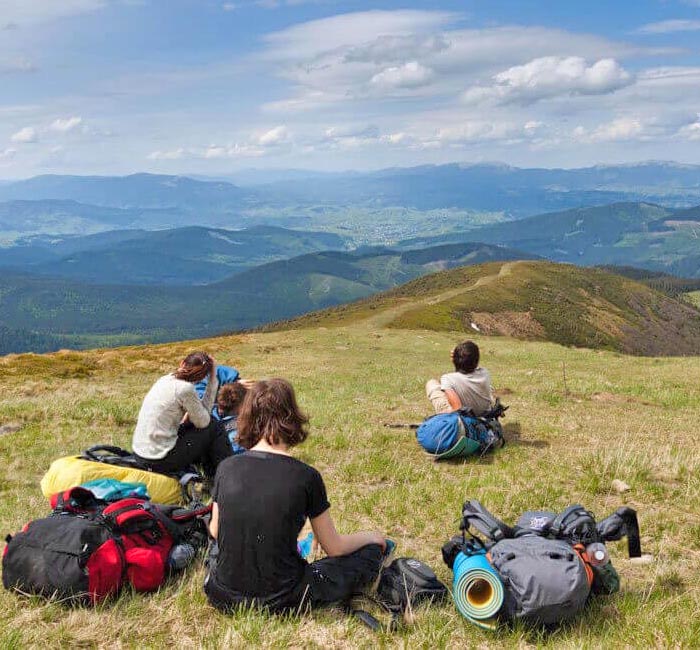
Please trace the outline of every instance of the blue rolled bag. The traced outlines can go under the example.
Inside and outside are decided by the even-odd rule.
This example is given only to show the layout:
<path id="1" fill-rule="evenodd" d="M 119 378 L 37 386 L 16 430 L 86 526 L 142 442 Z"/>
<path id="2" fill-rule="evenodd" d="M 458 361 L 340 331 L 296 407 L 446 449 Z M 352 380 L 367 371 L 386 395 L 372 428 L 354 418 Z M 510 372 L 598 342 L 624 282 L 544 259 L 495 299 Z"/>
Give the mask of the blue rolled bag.
<path id="1" fill-rule="evenodd" d="M 416 437 L 420 446 L 436 460 L 446 460 L 452 458 L 462 458 L 476 454 L 482 455 L 505 444 L 502 427 L 499 421 L 509 407 L 501 405 L 498 400 L 493 409 L 481 416 L 476 416 L 471 409 L 462 409 L 448 413 L 438 414 L 426 418 L 417 428 Z"/>
<path id="2" fill-rule="evenodd" d="M 464 502 L 460 527 L 462 532 L 445 543 L 442 549 L 444 562 L 453 570 L 453 597 L 458 611 L 470 622 L 480 627 L 493 630 L 503 623 L 519 621 L 529 624 L 549 627 L 571 620 L 583 609 L 592 596 L 613 594 L 620 589 L 619 577 L 608 556 L 605 543 L 627 537 L 629 557 L 641 557 L 640 537 L 636 511 L 624 506 L 597 524 L 594 515 L 579 505 L 571 506 L 558 515 L 548 511 L 530 511 L 523 513 L 514 526 L 509 526 L 494 516 L 478 500 Z"/>

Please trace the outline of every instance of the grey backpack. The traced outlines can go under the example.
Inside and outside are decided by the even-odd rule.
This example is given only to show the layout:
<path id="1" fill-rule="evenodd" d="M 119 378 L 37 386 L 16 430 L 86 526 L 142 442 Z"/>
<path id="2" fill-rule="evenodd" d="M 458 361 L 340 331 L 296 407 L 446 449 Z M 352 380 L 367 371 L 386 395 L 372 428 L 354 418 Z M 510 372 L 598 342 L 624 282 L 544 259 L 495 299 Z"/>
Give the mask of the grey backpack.
<path id="1" fill-rule="evenodd" d="M 504 584 L 504 594 L 503 613 L 507 618 L 520 619 L 533 623 L 547 625 L 556 624 L 572 618 L 584 607 L 591 590 L 584 562 L 571 545 L 563 540 L 550 539 L 533 534 L 499 541 L 490 548 L 491 563 L 498 572 Z"/>
<path id="2" fill-rule="evenodd" d="M 479 501 L 471 500 L 463 504 L 461 525 L 462 535 L 453 537 L 442 548 L 444 562 L 451 568 L 458 553 L 470 554 L 487 551 L 487 557 L 501 579 L 504 589 L 504 601 L 498 616 L 504 619 L 549 626 L 571 619 L 584 607 L 591 593 L 610 594 L 619 589 L 619 577 L 610 563 L 603 567 L 591 567 L 576 550 L 590 543 L 612 541 L 627 536 L 629 557 L 641 556 L 636 512 L 629 508 L 622 508 L 597 524 L 593 515 L 579 505 L 571 506 L 558 515 L 548 511 L 528 511 L 521 516 L 515 526 L 509 526 L 489 512 Z"/>

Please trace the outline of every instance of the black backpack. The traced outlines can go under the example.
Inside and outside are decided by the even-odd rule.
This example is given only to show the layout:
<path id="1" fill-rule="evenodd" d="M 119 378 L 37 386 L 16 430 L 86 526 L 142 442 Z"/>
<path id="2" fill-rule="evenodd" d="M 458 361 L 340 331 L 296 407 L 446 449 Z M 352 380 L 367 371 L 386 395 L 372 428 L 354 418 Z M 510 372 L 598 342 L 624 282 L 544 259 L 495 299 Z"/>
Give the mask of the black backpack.
<path id="1" fill-rule="evenodd" d="M 444 600 L 449 592 L 445 585 L 439 580 L 434 572 L 429 566 L 417 559 L 404 557 L 396 559 L 391 565 L 383 570 L 377 590 L 377 596 L 382 605 L 390 611 L 402 614 L 414 606 L 427 601 L 434 602 Z"/>
<path id="2" fill-rule="evenodd" d="M 353 599 L 347 603 L 346 612 L 374 631 L 386 630 L 393 632 L 397 630 L 402 619 L 407 622 L 412 619 L 413 607 L 421 603 L 435 602 L 444 600 L 449 592 L 443 583 L 439 581 L 433 570 L 426 564 L 414 558 L 398 558 L 382 571 L 375 595 L 366 594 L 361 598 L 367 598 L 377 604 L 391 615 L 391 621 L 386 627 L 370 613 L 358 606 L 359 598 Z"/>

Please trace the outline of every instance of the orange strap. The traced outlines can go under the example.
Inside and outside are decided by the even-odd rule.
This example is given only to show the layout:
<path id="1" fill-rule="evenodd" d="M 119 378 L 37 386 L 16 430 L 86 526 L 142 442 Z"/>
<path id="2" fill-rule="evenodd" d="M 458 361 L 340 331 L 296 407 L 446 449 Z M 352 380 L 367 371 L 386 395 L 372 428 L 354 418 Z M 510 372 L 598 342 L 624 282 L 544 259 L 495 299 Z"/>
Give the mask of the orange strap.
<path id="1" fill-rule="evenodd" d="M 592 584 L 594 579 L 594 575 L 586 554 L 584 545 L 580 544 L 573 545 L 573 547 L 576 552 L 579 556 L 584 565 L 586 571 L 589 588 Z"/>

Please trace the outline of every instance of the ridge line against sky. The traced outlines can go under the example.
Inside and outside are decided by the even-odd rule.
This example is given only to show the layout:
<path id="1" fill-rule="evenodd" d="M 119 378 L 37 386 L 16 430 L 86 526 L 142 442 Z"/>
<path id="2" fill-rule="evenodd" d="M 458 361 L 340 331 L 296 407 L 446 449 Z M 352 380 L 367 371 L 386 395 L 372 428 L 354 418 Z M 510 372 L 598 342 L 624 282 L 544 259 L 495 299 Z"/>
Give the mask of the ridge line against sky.
<path id="1" fill-rule="evenodd" d="M 343 2 L 331 0 L 31 0 L 0 0 L 0 178 L 17 178 L 46 173 L 121 174 L 133 172 L 219 174 L 247 168 L 363 169 L 463 161 L 500 161 L 520 167 L 570 167 L 660 159 L 700 164 L 700 0 L 656 0 L 573 3 L 509 0 Z"/>

